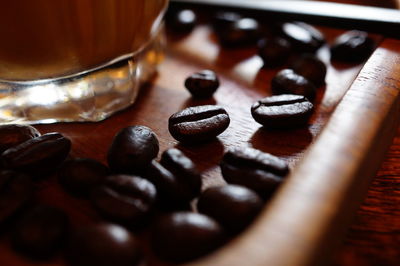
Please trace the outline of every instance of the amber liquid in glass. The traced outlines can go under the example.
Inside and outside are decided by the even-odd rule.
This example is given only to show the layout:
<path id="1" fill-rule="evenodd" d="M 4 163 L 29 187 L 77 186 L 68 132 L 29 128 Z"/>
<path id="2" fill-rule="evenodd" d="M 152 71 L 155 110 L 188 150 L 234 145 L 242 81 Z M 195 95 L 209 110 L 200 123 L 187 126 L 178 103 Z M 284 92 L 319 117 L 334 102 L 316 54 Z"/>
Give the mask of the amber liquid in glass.
<path id="1" fill-rule="evenodd" d="M 0 35 L 2 39 L 0 43 L 0 79 L 17 81 L 59 77 L 83 71 L 100 65 L 119 56 L 137 51 L 148 41 L 161 12 L 166 6 L 166 0 L 11 0 L 2 2 L 0 13 Z"/>
<path id="2" fill-rule="evenodd" d="M 135 102 L 141 84 L 149 80 L 163 56 L 163 35 L 161 18 L 169 0 L 10 0 L 2 2 L 0 13 L 0 123 L 46 123 L 83 121 L 100 121 L 119 111 L 128 107 Z"/>

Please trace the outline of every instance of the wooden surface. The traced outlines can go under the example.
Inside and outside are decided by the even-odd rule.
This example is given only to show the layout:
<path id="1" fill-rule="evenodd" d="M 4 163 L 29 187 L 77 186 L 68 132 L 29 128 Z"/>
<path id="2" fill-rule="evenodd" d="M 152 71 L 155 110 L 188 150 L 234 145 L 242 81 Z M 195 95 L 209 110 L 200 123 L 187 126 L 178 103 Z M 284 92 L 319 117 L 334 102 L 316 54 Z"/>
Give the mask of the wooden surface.
<path id="1" fill-rule="evenodd" d="M 287 131 L 269 131 L 261 128 L 251 117 L 249 110 L 253 101 L 270 94 L 269 81 L 277 70 L 261 70 L 261 60 L 255 55 L 255 49 L 224 50 L 219 47 L 206 25 L 200 25 L 191 35 L 184 38 L 169 40 L 167 56 L 151 85 L 144 87 L 135 105 L 100 123 L 80 123 L 45 125 L 37 126 L 41 133 L 59 131 L 71 139 L 73 144 L 71 156 L 94 158 L 105 162 L 106 153 L 113 137 L 118 130 L 128 125 L 141 124 L 151 127 L 158 135 L 161 151 L 171 147 L 177 147 L 194 160 L 203 174 L 204 188 L 223 183 L 218 164 L 225 150 L 231 146 L 248 145 L 279 156 L 289 163 L 293 173 L 288 182 L 270 203 L 260 219 L 252 228 L 226 248 L 212 255 L 208 260 L 197 262 L 203 265 L 265 265 L 265 255 L 274 262 L 278 260 L 287 265 L 296 265 L 329 261 L 328 253 L 335 265 L 400 265 L 400 253 L 398 249 L 400 239 L 400 133 L 395 139 L 377 176 L 372 179 L 372 183 L 364 202 L 359 209 L 343 243 L 341 235 L 356 212 L 358 198 L 363 199 L 363 193 L 383 155 L 383 151 L 397 122 L 399 111 L 398 94 L 400 71 L 400 41 L 383 40 L 378 50 L 359 74 L 362 65 L 330 65 L 327 47 L 323 48 L 319 55 L 328 65 L 327 86 L 319 90 L 316 101 L 317 107 L 308 127 Z M 168 132 L 167 119 L 173 113 L 186 107 L 201 104 L 219 104 L 226 108 L 232 119 L 230 127 L 217 140 L 202 146 L 183 146 L 175 141 Z M 57 183 L 56 176 L 37 184 L 37 200 L 59 206 L 67 211 L 74 227 L 95 222 L 101 220 L 86 200 L 73 198 L 63 191 Z M 222 85 L 213 99 L 202 101 L 193 101 L 183 86 L 183 81 L 188 74 L 203 68 L 214 68 L 220 75 Z M 7 233 L 0 240 L 0 265 L 63 265 L 62 253 L 47 263 L 34 262 L 22 257 L 10 250 Z M 335 29 L 322 29 L 330 41 L 342 31 Z M 276 226 L 292 226 L 292 231 L 276 235 Z M 304 196 L 304 191 L 321 193 L 317 198 Z M 277 258 L 275 250 L 286 250 L 287 256 Z M 317 250 L 312 247 L 322 241 L 328 243 Z M 156 259 L 150 259 L 149 265 L 160 265 Z M 292 205 L 292 200 L 301 199 L 300 204 Z M 325 177 L 331 177 L 329 183 L 325 185 Z M 292 219 L 300 215 L 308 219 Z M 269 234 L 273 239 L 263 239 Z M 376 35 L 378 43 L 383 39 Z M 340 246 L 335 253 L 334 246 Z M 284 243 L 292 243 L 287 248 Z M 232 263 L 224 263 L 226 258 Z"/>

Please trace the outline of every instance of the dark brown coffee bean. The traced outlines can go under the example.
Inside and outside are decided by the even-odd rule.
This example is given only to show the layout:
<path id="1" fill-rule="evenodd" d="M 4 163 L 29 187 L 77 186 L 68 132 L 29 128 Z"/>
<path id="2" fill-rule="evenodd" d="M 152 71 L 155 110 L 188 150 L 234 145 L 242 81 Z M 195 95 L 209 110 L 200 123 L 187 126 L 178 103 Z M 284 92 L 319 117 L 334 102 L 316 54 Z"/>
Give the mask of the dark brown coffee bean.
<path id="1" fill-rule="evenodd" d="M 144 224 L 151 215 L 155 205 L 157 193 L 154 185 L 147 180 L 136 176 L 124 175 L 113 175 L 106 178 L 103 184 L 93 189 L 91 195 L 91 200 L 95 208 L 106 218 L 119 223 L 123 223 L 132 226 L 140 226 Z"/>
<path id="2" fill-rule="evenodd" d="M 279 158 L 267 153 L 265 153 L 259 150 L 248 147 L 244 147 L 240 148 L 235 148 L 231 149 L 224 155 L 220 165 L 223 177 L 229 183 L 241 185 L 249 188 L 257 192 L 261 197 L 266 198 L 270 197 L 271 195 L 282 182 L 284 176 L 286 176 L 289 170 L 287 163 Z"/>
<path id="3" fill-rule="evenodd" d="M 271 82 L 271 87 L 273 94 L 291 94 L 302 95 L 306 97 L 311 101 L 314 100 L 316 93 L 316 86 L 304 77 L 296 73 L 291 69 L 285 69 L 278 72 L 273 78 Z"/>
<path id="4" fill-rule="evenodd" d="M 277 67 L 285 64 L 287 60 L 291 53 L 291 44 L 286 39 L 278 37 L 264 39 L 258 42 L 258 53 L 264 63 L 264 67 L 271 68 Z"/>
<path id="5" fill-rule="evenodd" d="M 367 32 L 359 31 L 353 30 L 355 31 L 349 31 L 337 37 L 333 43 L 330 49 L 331 53 L 331 60 L 338 61 L 353 63 L 358 63 L 363 61 L 367 59 L 372 53 L 375 47 L 375 44 L 372 38 L 369 37 Z"/>
<path id="6" fill-rule="evenodd" d="M 166 23 L 167 29 L 173 32 L 182 34 L 191 32 L 195 26 L 197 21 L 197 17 L 196 15 L 192 10 L 188 9 L 183 9 L 185 10 L 177 10 L 167 13 L 166 18 Z"/>
<path id="7" fill-rule="evenodd" d="M 251 113 L 254 119 L 259 123 L 268 128 L 291 128 L 305 125 L 312 114 L 314 108 L 312 103 L 307 100 L 303 95 L 283 94 L 264 98 L 256 102 L 251 108 Z"/>
<path id="8" fill-rule="evenodd" d="M 156 135 L 149 127 L 137 125 L 127 127 L 119 131 L 114 138 L 108 152 L 107 158 L 109 166 L 112 171 L 119 173 L 138 173 L 150 164 L 151 161 L 157 156 L 159 149 L 159 143 Z"/>
<path id="9" fill-rule="evenodd" d="M 183 142 L 199 142 L 209 140 L 214 138 L 223 132 L 229 126 L 230 120 L 229 116 L 225 110 L 225 109 L 219 106 L 211 105 L 202 105 L 204 106 L 189 107 L 172 115 L 169 119 L 169 131 L 176 140 Z"/>
<path id="10" fill-rule="evenodd" d="M 236 185 L 228 185 L 226 186 L 209 188 L 203 192 L 199 198 L 198 205 L 199 212 L 203 213 L 213 218 L 229 231 L 234 234 L 242 231 L 251 223 L 260 212 L 264 206 L 264 202 L 256 192 L 245 187 Z"/>
<path id="11" fill-rule="evenodd" d="M 37 206 L 25 214 L 17 224 L 12 233 L 12 239 L 13 247 L 20 252 L 28 256 L 36 258 L 45 259 L 52 255 L 62 246 L 67 235 L 68 227 L 68 216 L 60 209 L 49 206 Z"/>
<path id="12" fill-rule="evenodd" d="M 28 204 L 32 197 L 34 188 L 33 183 L 30 177 L 24 174 L 12 171 L 1 170 L 0 173 L 0 225 L 8 219 L 14 215 Z"/>
<path id="13" fill-rule="evenodd" d="M 317 87 L 321 87 L 325 82 L 325 78 L 327 70 L 326 65 L 320 60 L 315 56 L 311 54 L 305 54 L 293 61 L 288 67 L 289 68 L 294 70 L 294 72 L 304 77 L 313 83 Z"/>
<path id="14" fill-rule="evenodd" d="M 211 97 L 218 88 L 220 84 L 217 76 L 214 71 L 208 70 L 202 70 L 202 71 L 194 73 L 185 80 L 185 86 L 189 91 L 194 98 L 206 98 Z"/>
<path id="15" fill-rule="evenodd" d="M 237 21 L 241 19 L 243 17 L 239 14 L 234 12 L 220 11 L 215 14 L 212 20 L 212 26 L 214 31 L 218 34 L 230 27 Z"/>
<path id="16" fill-rule="evenodd" d="M 0 154 L 9 148 L 18 145 L 27 140 L 35 138 L 41 135 L 39 131 L 33 127 L 28 125 L 27 125 L 8 124 L 10 125 L 0 125 Z"/>
<path id="17" fill-rule="evenodd" d="M 294 49 L 300 52 L 314 52 L 321 47 L 324 42 L 325 44 L 325 39 L 322 33 L 318 30 L 312 26 L 308 24 L 299 22 L 293 23 L 287 23 L 282 24 L 282 36 L 289 41 L 292 45 L 293 49 Z"/>
<path id="18" fill-rule="evenodd" d="M 163 166 L 174 175 L 177 180 L 186 186 L 188 191 L 191 191 L 187 194 L 198 195 L 200 191 L 202 183 L 201 180 L 201 176 L 199 172 L 193 162 L 179 150 L 174 148 L 171 148 L 163 152 L 160 163 Z"/>
<path id="19" fill-rule="evenodd" d="M 164 260 L 177 263 L 181 263 L 203 256 L 219 247 L 224 241 L 224 234 L 220 225 L 210 217 L 201 214 L 189 212 L 178 212 L 166 215 L 157 220 L 151 234 L 151 244 L 154 250 L 155 254 Z"/>
<path id="20" fill-rule="evenodd" d="M 108 167 L 96 160 L 88 158 L 74 158 L 63 163 L 58 172 L 59 181 L 62 186 L 70 193 L 77 196 L 88 196 L 91 189 L 96 186 L 103 182 L 105 178 L 109 173 Z"/>
<path id="21" fill-rule="evenodd" d="M 226 47 L 233 47 L 249 45 L 253 45 L 257 43 L 261 36 L 262 32 L 261 28 L 257 20 L 250 18 L 240 18 L 234 22 L 224 29 L 216 32 L 221 44 Z"/>
<path id="22" fill-rule="evenodd" d="M 185 183 L 181 183 L 172 173 L 156 161 L 154 160 L 149 167 L 146 172 L 145 177 L 155 184 L 158 192 L 158 202 L 159 206 L 163 209 L 189 209 L 189 201 L 195 197 L 189 187 L 187 187 Z"/>
<path id="23" fill-rule="evenodd" d="M 124 228 L 120 226 L 112 224 L 100 224 L 81 228 L 74 232 L 69 243 L 67 251 L 67 261 L 70 266 L 87 266 L 91 265 L 102 266 L 131 266 L 138 265 L 142 256 L 136 238 L 128 231 Z"/>
<path id="24" fill-rule="evenodd" d="M 154 183 L 157 188 L 160 203 L 163 207 L 172 208 L 176 208 L 187 207 L 190 201 L 199 194 L 202 186 L 201 176 L 192 161 L 177 149 L 167 149 L 162 155 L 160 163 L 153 161 L 147 172 L 146 177 L 147 178 Z"/>
<path id="25" fill-rule="evenodd" d="M 38 176 L 49 173 L 54 170 L 63 162 L 70 152 L 71 146 L 71 141 L 59 133 L 48 133 L 41 136 L 26 141 L 5 151 L 0 157 L 3 167 L 7 169 L 13 169 L 28 173 L 28 174 Z"/>

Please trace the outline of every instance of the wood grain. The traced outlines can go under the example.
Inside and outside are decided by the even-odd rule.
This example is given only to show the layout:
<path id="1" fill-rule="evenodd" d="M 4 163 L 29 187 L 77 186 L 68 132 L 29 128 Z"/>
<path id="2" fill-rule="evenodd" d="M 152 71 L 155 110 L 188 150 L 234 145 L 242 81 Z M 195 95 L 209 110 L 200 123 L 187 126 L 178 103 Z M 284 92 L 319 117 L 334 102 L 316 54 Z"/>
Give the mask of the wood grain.
<path id="1" fill-rule="evenodd" d="M 386 156 L 381 168 L 373 180 L 364 201 L 357 212 L 357 214 L 351 226 L 346 233 L 346 237 L 338 251 L 334 256 L 332 265 L 344 265 L 377 266 L 381 265 L 390 266 L 394 266 L 399 265 L 400 259 L 400 253 L 398 248 L 400 243 L 400 172 L 400 133 L 399 129 L 397 135 Z"/>

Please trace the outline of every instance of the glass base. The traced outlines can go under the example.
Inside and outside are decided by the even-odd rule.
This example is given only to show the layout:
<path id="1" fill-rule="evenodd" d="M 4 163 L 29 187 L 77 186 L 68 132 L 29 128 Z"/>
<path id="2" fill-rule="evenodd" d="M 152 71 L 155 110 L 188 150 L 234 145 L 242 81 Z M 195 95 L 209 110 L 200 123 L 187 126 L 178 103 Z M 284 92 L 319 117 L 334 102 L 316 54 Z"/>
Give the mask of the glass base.
<path id="1" fill-rule="evenodd" d="M 0 123 L 38 124 L 42 123 L 100 121 L 121 110 L 133 104 L 137 96 L 141 84 L 149 80 L 156 70 L 158 63 L 163 59 L 164 34 L 161 30 L 158 35 L 139 53 L 132 56 L 124 56 L 98 68 L 66 77 L 28 82 L 12 82 L 0 81 Z"/>

